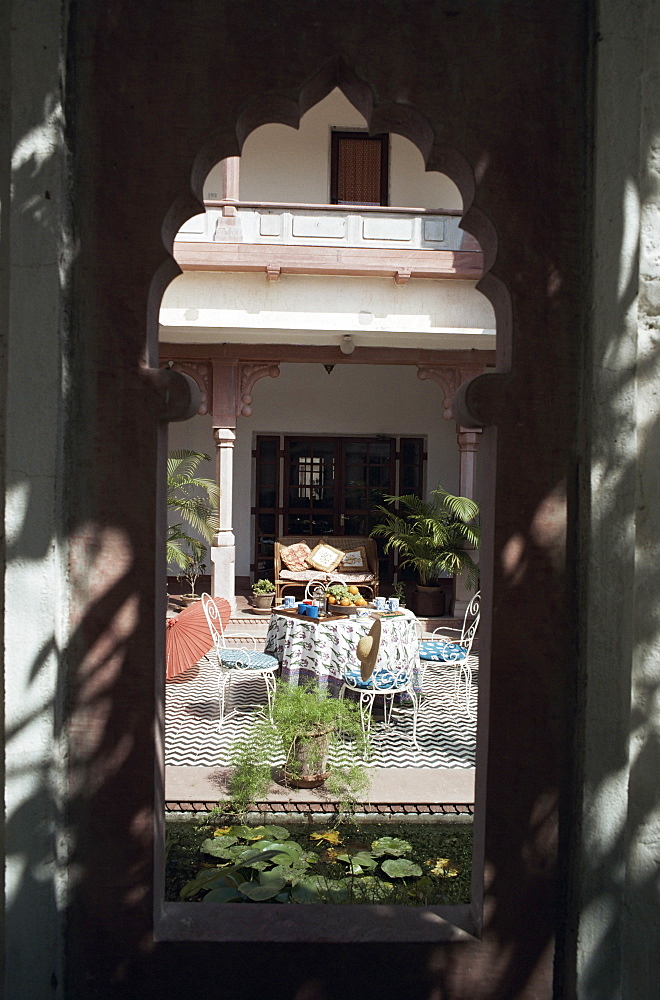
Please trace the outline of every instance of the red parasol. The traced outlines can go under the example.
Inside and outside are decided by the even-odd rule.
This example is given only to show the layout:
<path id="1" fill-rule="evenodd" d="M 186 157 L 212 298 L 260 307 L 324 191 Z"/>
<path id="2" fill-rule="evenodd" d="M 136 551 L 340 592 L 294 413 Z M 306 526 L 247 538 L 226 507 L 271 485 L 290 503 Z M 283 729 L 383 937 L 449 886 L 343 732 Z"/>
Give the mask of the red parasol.
<path id="1" fill-rule="evenodd" d="M 211 650 L 213 643 L 201 600 L 166 621 L 166 678 L 171 679 L 184 672 L 196 663 Z M 230 604 L 225 598 L 212 598 L 219 612 L 223 630 L 227 627 L 230 617 Z"/>

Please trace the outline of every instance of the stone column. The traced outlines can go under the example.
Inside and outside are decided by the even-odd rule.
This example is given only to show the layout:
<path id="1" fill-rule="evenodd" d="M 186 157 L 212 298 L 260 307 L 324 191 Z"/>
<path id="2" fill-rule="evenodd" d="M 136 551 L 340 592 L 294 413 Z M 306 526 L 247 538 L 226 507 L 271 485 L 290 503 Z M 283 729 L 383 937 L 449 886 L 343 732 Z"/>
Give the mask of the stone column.
<path id="1" fill-rule="evenodd" d="M 237 211 L 236 204 L 228 204 L 222 206 L 222 212 L 217 220 L 213 239 L 218 242 L 240 242 L 241 236 L 240 218 Z M 239 177 L 240 157 L 227 157 L 221 162 L 222 182 L 221 197 L 223 201 L 228 200 L 237 203 L 239 199 Z"/>
<path id="2" fill-rule="evenodd" d="M 474 500 L 476 493 L 477 451 L 481 434 L 481 429 L 470 429 L 457 425 L 457 440 L 459 448 L 459 495 L 469 498 Z M 464 573 L 456 577 L 453 607 L 453 614 L 457 617 L 463 616 L 475 591 L 466 586 L 466 574 Z M 472 552 L 473 558 L 476 553 Z"/>
<path id="3" fill-rule="evenodd" d="M 236 609 L 235 582 L 235 539 L 232 520 L 233 457 L 235 434 L 230 428 L 215 427 L 213 432 L 216 446 L 216 481 L 220 489 L 219 510 L 219 529 L 213 540 L 210 552 L 211 556 L 211 588 L 213 596 L 221 596 L 229 600 L 233 613 Z"/>
<path id="4" fill-rule="evenodd" d="M 222 200 L 226 200 L 239 201 L 240 156 L 226 157 L 221 163 L 222 179 Z M 228 218 L 235 217 L 237 213 L 235 205 L 227 205 L 223 207 L 222 215 Z"/>

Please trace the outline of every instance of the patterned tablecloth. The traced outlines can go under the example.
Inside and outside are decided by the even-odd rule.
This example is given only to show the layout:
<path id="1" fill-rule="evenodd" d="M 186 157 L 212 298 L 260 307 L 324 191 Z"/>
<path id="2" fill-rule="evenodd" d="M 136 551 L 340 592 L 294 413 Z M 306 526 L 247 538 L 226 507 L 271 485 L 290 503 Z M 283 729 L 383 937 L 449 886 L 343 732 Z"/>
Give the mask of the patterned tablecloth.
<path id="1" fill-rule="evenodd" d="M 353 617 L 317 623 L 274 613 L 271 619 L 266 640 L 266 651 L 277 658 L 282 668 L 282 679 L 297 684 L 306 679 L 313 681 L 333 694 L 337 694 L 342 684 L 343 670 L 347 668 L 359 669 L 356 648 L 359 638 L 367 634 L 373 623 L 373 618 L 359 619 Z M 412 667 L 415 691 L 421 692 L 417 635 L 414 615 L 406 610 L 405 617 L 383 618 L 380 649 L 376 669 L 398 670 L 404 667 Z"/>

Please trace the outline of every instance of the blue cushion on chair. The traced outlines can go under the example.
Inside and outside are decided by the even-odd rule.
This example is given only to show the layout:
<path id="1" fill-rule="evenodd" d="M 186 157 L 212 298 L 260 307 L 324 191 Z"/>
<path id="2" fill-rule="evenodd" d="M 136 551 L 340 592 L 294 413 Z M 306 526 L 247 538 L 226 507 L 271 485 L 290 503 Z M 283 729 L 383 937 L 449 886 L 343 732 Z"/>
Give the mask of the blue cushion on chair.
<path id="1" fill-rule="evenodd" d="M 467 650 L 462 645 L 444 640 L 423 640 L 419 646 L 419 653 L 420 659 L 425 660 L 445 662 L 457 662 L 465 658 L 467 654 Z"/>
<path id="2" fill-rule="evenodd" d="M 232 648 L 232 649 L 221 649 L 221 661 L 225 666 L 245 670 L 275 670 L 279 665 L 275 657 L 264 653 Z M 246 664 L 246 656 L 250 659 Z"/>
<path id="3" fill-rule="evenodd" d="M 387 670 L 381 671 L 376 675 L 366 681 L 363 680 L 359 671 L 350 670 L 345 672 L 344 677 L 345 682 L 352 687 L 367 690 L 387 691 L 392 688 L 400 688 L 404 686 L 405 682 L 405 678 L 399 677 Z"/>

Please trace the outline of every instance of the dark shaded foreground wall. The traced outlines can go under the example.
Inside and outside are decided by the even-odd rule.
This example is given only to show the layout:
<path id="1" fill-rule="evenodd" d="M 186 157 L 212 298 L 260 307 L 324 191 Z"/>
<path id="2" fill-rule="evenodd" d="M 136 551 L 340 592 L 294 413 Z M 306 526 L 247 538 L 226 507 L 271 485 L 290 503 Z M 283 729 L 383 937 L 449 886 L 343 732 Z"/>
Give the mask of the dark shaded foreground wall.
<path id="1" fill-rule="evenodd" d="M 593 11 L 578 0 L 553 5 L 433 3 L 202 2 L 110 3 L 72 5 L 61 21 L 67 52 L 62 123 L 57 225 L 65 237 L 57 290 L 47 294 L 63 306 L 53 333 L 62 353 L 62 396 L 51 449 L 55 471 L 53 532 L 63 553 L 65 628 L 49 707 L 69 781 L 63 796 L 44 779 L 41 822 L 55 821 L 63 864 L 44 889 L 19 879 L 8 912 L 13 996 L 90 998 L 212 995 L 310 1000 L 349 996 L 467 1000 L 572 996 L 577 975 L 595 995 L 625 977 L 620 966 L 598 968 L 598 926 L 587 945 L 576 945 L 581 899 L 590 863 L 580 843 L 585 725 L 590 723 L 595 746 L 605 747 L 601 705 L 591 709 L 591 631 L 600 628 L 586 567 L 595 549 L 587 468 L 591 450 L 606 436 L 591 407 L 610 398 L 602 380 L 590 383 L 597 349 L 605 354 L 626 327 L 626 302 L 608 302 L 613 276 L 597 271 L 606 323 L 598 345 L 592 335 L 593 124 L 608 128 L 611 112 L 593 116 Z M 445 944 L 266 943 L 274 908 L 254 908 L 255 943 L 153 942 L 153 834 L 159 766 L 154 747 L 154 700 L 162 694 L 162 604 L 157 485 L 165 449 L 162 421 L 179 405 L 142 366 L 157 367 L 157 309 L 163 289 L 177 272 L 168 250 L 179 224 L 198 209 L 202 180 L 215 161 L 240 151 L 240 142 L 259 124 L 296 118 L 338 84 L 378 131 L 401 131 L 459 185 L 466 205 L 465 226 L 484 247 L 487 272 L 480 286 L 497 311 L 499 371 L 468 388 L 464 418 L 486 425 L 482 450 L 492 486 L 482 558 L 486 607 L 482 641 L 477 852 L 472 940 Z M 611 262 L 622 239 L 624 181 L 614 154 L 607 202 L 613 218 Z M 43 948 L 31 967 L 30 912 L 38 891 L 49 911 Z M 626 706 L 616 701 L 616 753 L 602 755 L 605 780 L 624 746 Z M 26 53 L 37 60 L 39 44 L 23 8 L 14 7 Z M 621 546 L 623 578 L 635 584 L 629 537 Z M 40 330 L 23 315 L 12 331 L 40 343 Z M 629 678 L 633 622 L 617 650 Z M 613 23 L 608 66 L 618 57 L 615 7 L 602 7 Z M 25 172 L 18 232 L 30 208 L 30 175 Z M 635 56 L 642 67 L 642 26 L 632 19 Z M 43 51 L 57 43 L 58 20 L 52 11 Z M 35 120 L 45 81 L 35 72 Z M 8 430 L 20 422 L 17 387 Z M 619 888 L 612 885 L 610 910 L 617 911 Z M 620 90 L 616 75 L 605 81 L 613 96 Z M 627 97 L 636 116 L 642 93 Z M 12 836 L 33 827 L 26 815 Z M 613 917 L 613 942 L 623 933 Z"/>

